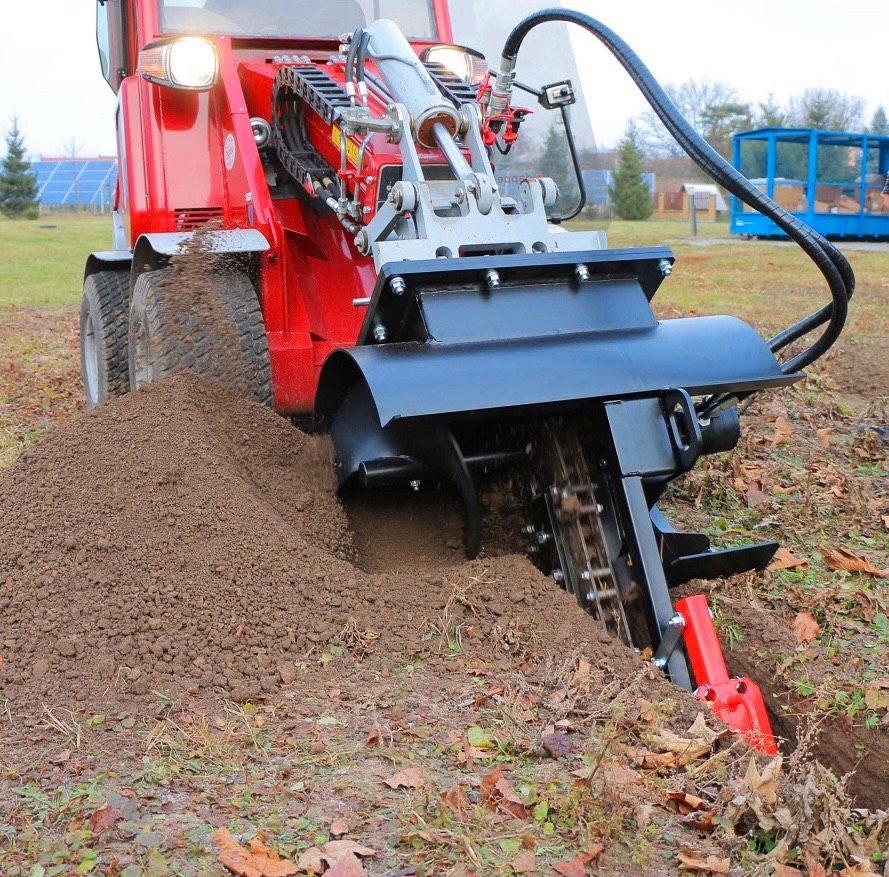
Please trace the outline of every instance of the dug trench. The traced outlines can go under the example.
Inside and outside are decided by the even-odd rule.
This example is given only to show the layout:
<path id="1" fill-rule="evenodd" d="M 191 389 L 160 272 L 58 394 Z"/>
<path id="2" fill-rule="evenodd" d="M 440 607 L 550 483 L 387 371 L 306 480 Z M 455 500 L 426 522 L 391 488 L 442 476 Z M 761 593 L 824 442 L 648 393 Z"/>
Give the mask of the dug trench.
<path id="1" fill-rule="evenodd" d="M 500 668 L 519 663 L 530 678 L 542 679 L 553 663 L 571 654 L 587 654 L 614 679 L 639 676 L 639 656 L 615 641 L 524 558 L 508 551 L 515 522 L 497 496 L 486 499 L 501 524 L 486 534 L 486 553 L 471 564 L 462 559 L 460 507 L 448 490 L 424 487 L 419 493 L 337 499 L 331 448 L 325 438 L 305 435 L 267 409 L 191 377 L 179 376 L 126 396 L 57 429 L 0 476 L 0 654 L 0 693 L 16 726 L 38 728 L 47 709 L 68 708 L 99 697 L 108 712 L 121 704 L 134 711 L 161 695 L 197 698 L 224 695 L 238 701 L 271 699 L 300 684 L 299 666 L 332 648 L 377 667 L 394 668 L 414 656 L 456 643 L 468 660 Z M 885 744 L 874 739 L 870 758 L 849 728 L 836 721 L 825 727 L 818 754 L 839 773 L 853 772 L 849 788 L 862 806 L 878 807 L 889 776 Z M 651 673 L 639 691 L 652 699 L 677 701 L 680 715 L 695 716 L 697 704 Z M 777 730 L 791 747 L 797 738 L 793 706 L 766 690 Z M 733 655 L 734 670 L 757 676 L 755 637 L 748 637 L 749 653 Z"/>

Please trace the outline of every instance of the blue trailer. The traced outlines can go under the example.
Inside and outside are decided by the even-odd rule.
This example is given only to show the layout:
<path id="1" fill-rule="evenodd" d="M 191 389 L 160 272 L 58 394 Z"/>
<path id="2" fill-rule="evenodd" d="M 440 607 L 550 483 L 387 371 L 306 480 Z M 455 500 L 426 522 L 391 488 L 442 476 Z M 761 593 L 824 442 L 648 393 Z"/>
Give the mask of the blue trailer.
<path id="1" fill-rule="evenodd" d="M 796 215 L 828 238 L 838 240 L 889 240 L 889 211 L 882 193 L 889 167 L 889 136 L 858 133 L 845 133 L 807 129 L 762 128 L 736 134 L 733 139 L 734 166 L 785 209 Z M 774 223 L 736 198 L 732 198 L 730 230 L 734 234 L 762 238 L 787 238 L 786 234 Z"/>

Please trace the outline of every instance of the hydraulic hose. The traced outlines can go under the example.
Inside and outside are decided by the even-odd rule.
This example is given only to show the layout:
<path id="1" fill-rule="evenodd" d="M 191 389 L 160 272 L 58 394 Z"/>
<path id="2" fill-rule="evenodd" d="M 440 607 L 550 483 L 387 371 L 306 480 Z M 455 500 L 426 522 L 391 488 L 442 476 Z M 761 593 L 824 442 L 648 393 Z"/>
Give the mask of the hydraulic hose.
<path id="1" fill-rule="evenodd" d="M 783 373 L 796 373 L 820 358 L 838 338 L 846 321 L 849 300 L 854 292 L 855 278 L 851 266 L 839 250 L 816 231 L 782 208 L 767 195 L 755 187 L 712 148 L 685 119 L 639 57 L 617 34 L 592 17 L 576 11 L 553 8 L 534 13 L 518 24 L 505 43 L 498 83 L 510 82 L 514 74 L 517 55 L 524 39 L 532 29 L 545 22 L 562 21 L 581 26 L 602 42 L 624 67 L 662 122 L 683 149 L 705 173 L 734 195 L 772 220 L 805 251 L 825 277 L 831 292 L 832 302 L 769 340 L 769 348 L 775 353 L 827 322 L 827 328 L 811 346 L 782 364 Z"/>

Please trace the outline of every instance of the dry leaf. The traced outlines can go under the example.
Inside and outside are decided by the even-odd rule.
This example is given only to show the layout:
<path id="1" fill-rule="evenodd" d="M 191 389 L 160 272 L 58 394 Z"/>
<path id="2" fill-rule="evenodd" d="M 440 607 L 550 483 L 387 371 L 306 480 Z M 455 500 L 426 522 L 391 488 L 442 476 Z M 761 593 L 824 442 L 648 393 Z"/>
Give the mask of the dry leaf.
<path id="1" fill-rule="evenodd" d="M 346 853 L 325 873 L 325 877 L 366 877 L 366 873 L 359 859 L 353 853 Z"/>
<path id="2" fill-rule="evenodd" d="M 468 799 L 465 788 L 459 784 L 455 784 L 446 792 L 441 795 L 439 801 L 439 808 L 444 812 L 448 813 L 458 821 L 462 821 L 466 818 L 468 810 Z"/>
<path id="3" fill-rule="evenodd" d="M 835 427 L 825 427 L 827 428 L 818 429 L 816 433 L 817 441 L 825 448 L 831 448 L 831 441 L 830 437 L 835 431 Z"/>
<path id="4" fill-rule="evenodd" d="M 775 553 L 773 561 L 768 565 L 768 570 L 775 571 L 787 569 L 802 568 L 808 567 L 808 560 L 797 558 L 787 549 L 782 546 Z"/>
<path id="5" fill-rule="evenodd" d="M 773 877 L 804 877 L 803 872 L 793 867 L 780 863 L 776 863 L 774 868 Z"/>
<path id="6" fill-rule="evenodd" d="M 518 819 L 529 819 L 529 814 L 522 799 L 516 793 L 510 783 L 506 778 L 502 778 L 496 783 L 495 788 L 501 797 L 501 800 L 497 802 L 500 807 L 505 810 Z"/>
<path id="7" fill-rule="evenodd" d="M 803 859 L 809 877 L 828 877 L 828 873 L 826 869 L 815 857 L 808 849 L 803 855 Z"/>
<path id="8" fill-rule="evenodd" d="M 772 760 L 760 773 L 754 757 L 750 759 L 744 778 L 744 783 L 750 791 L 760 796 L 765 803 L 774 806 L 777 802 L 777 781 L 782 769 L 783 759 L 779 756 Z"/>
<path id="9" fill-rule="evenodd" d="M 510 864 L 513 871 L 517 874 L 531 874 L 537 872 L 536 854 L 531 850 L 523 850 L 517 854 Z"/>
<path id="10" fill-rule="evenodd" d="M 708 809 L 707 803 L 700 797 L 681 791 L 668 791 L 668 800 L 675 803 L 677 811 L 683 815 L 698 811 L 702 811 Z"/>
<path id="11" fill-rule="evenodd" d="M 55 755 L 49 758 L 49 763 L 56 765 L 62 764 L 70 760 L 72 753 L 71 749 L 64 749 Z"/>
<path id="12" fill-rule="evenodd" d="M 323 857 L 329 864 L 333 864 L 346 854 L 352 854 L 363 858 L 375 856 L 377 852 L 375 849 L 359 844 L 351 840 L 336 840 L 330 841 L 323 845 L 322 850 Z"/>
<path id="13" fill-rule="evenodd" d="M 221 864 L 240 877 L 288 877 L 297 873 L 297 867 L 291 862 L 281 858 L 258 841 L 251 842 L 249 851 L 239 844 L 226 828 L 218 828 L 211 834 L 211 838 L 218 849 L 218 858 Z"/>
<path id="14" fill-rule="evenodd" d="M 98 836 L 110 830 L 120 821 L 124 818 L 122 814 L 114 808 L 106 804 L 103 807 L 91 814 L 89 821 L 90 831 L 94 836 Z"/>
<path id="15" fill-rule="evenodd" d="M 566 756 L 572 752 L 573 745 L 568 735 L 561 731 L 554 731 L 556 732 L 544 735 L 542 739 L 542 746 L 551 757 L 558 760 Z"/>
<path id="16" fill-rule="evenodd" d="M 880 570 L 864 557 L 855 554 L 849 550 L 842 547 L 835 549 L 822 546 L 821 550 L 822 556 L 827 567 L 834 570 L 862 573 L 881 578 L 889 578 L 889 569 Z"/>
<path id="17" fill-rule="evenodd" d="M 586 877 L 586 865 L 601 854 L 604 848 L 601 844 L 596 844 L 588 850 L 578 853 L 573 859 L 553 865 L 554 870 L 565 877 Z"/>
<path id="18" fill-rule="evenodd" d="M 782 417 L 778 417 L 775 421 L 775 431 L 772 438 L 772 445 L 776 447 L 786 443 L 790 443 L 792 436 L 792 430 L 788 421 Z"/>
<path id="19" fill-rule="evenodd" d="M 729 873 L 730 867 L 730 859 L 710 854 L 705 858 L 699 854 L 690 850 L 679 850 L 678 857 L 679 862 L 683 868 L 701 873 L 724 874 Z"/>
<path id="20" fill-rule="evenodd" d="M 889 515 L 882 515 L 881 518 L 884 526 L 887 531 L 889 531 Z"/>
<path id="21" fill-rule="evenodd" d="M 792 627 L 792 631 L 795 638 L 799 643 L 808 646 L 813 640 L 817 638 L 821 631 L 821 627 L 813 616 L 808 611 L 800 611 L 795 618 Z"/>
<path id="22" fill-rule="evenodd" d="M 337 819 L 332 822 L 330 828 L 330 835 L 335 838 L 339 838 L 348 833 L 349 831 L 349 826 L 343 819 Z"/>
<path id="23" fill-rule="evenodd" d="M 325 866 L 323 855 L 323 851 L 317 847 L 309 847 L 301 856 L 296 865 L 298 871 L 305 872 L 313 872 L 318 875 L 324 870 Z"/>
<path id="24" fill-rule="evenodd" d="M 755 487 L 751 486 L 746 491 L 745 497 L 748 508 L 755 508 L 763 505 L 768 502 L 768 496 L 761 490 Z"/>
<path id="25" fill-rule="evenodd" d="M 880 710 L 889 709 L 889 679 L 883 678 L 871 681 L 867 686 L 865 690 L 865 702 L 868 707 L 873 710 Z"/>
<path id="26" fill-rule="evenodd" d="M 426 781 L 422 774 L 415 768 L 410 767 L 402 770 L 383 780 L 383 783 L 392 789 L 407 788 L 419 789 L 425 785 Z"/>

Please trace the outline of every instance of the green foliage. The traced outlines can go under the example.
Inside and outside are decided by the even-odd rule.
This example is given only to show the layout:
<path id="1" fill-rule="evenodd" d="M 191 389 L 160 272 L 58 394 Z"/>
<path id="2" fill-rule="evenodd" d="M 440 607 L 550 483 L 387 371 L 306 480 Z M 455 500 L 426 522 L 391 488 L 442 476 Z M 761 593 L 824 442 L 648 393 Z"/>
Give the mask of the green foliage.
<path id="1" fill-rule="evenodd" d="M 559 188 L 559 194 L 556 210 L 563 213 L 575 207 L 579 194 L 576 177 L 571 158 L 564 126 L 557 119 L 548 131 L 543 149 L 538 160 L 538 167 L 543 175 L 551 177 Z"/>
<path id="2" fill-rule="evenodd" d="M 38 188 L 36 179 L 30 170 L 31 164 L 27 161 L 23 135 L 19 128 L 18 119 L 13 117 L 12 126 L 7 136 L 7 155 L 0 164 L 0 212 L 10 218 L 36 218 Z"/>
<path id="3" fill-rule="evenodd" d="M 752 124 L 751 108 L 749 104 L 736 101 L 727 101 L 706 106 L 701 113 L 701 128 L 704 137 L 711 146 L 730 162 L 732 157 L 732 134 L 751 128 Z"/>
<path id="4" fill-rule="evenodd" d="M 879 104 L 873 115 L 868 129 L 868 133 L 882 135 L 889 135 L 889 119 L 883 106 Z"/>
<path id="5" fill-rule="evenodd" d="M 616 213 L 620 218 L 630 220 L 643 220 L 648 218 L 653 210 L 651 194 L 648 185 L 642 178 L 644 157 L 639 141 L 639 135 L 632 122 L 627 129 L 618 149 L 619 166 L 609 191 Z"/>

